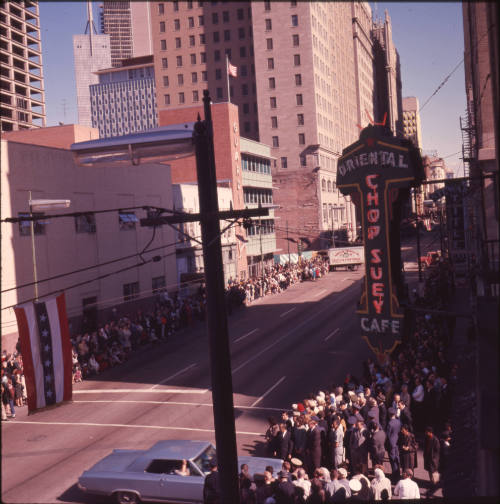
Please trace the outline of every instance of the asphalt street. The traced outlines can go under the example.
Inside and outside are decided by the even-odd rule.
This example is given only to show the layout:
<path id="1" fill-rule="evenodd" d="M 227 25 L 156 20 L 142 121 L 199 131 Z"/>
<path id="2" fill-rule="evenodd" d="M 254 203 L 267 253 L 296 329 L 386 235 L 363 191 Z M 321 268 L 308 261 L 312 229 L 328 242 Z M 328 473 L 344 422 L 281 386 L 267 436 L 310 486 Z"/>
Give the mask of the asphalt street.
<path id="1" fill-rule="evenodd" d="M 192 328 L 177 334 L 169 341 L 140 351 L 125 364 L 73 386 L 73 402 L 28 416 L 25 408 L 18 408 L 16 421 L 2 422 L 2 501 L 16 503 L 53 503 L 57 502 L 96 503 L 96 499 L 81 492 L 76 486 L 79 475 L 115 448 L 146 449 L 161 439 L 185 439 L 214 440 L 207 336 L 204 323 Z M 235 311 L 229 319 L 238 454 L 263 455 L 264 437 L 268 416 L 276 416 L 309 393 L 343 380 L 347 372 L 362 377 L 362 361 L 372 354 L 357 332 L 358 321 L 355 311 L 360 294 L 363 271 L 335 271 L 323 278 L 294 285 L 283 293 L 257 300 L 248 307 Z M 405 260 L 415 260 L 414 251 L 403 248 Z M 406 269 L 415 271 L 409 262 Z"/>

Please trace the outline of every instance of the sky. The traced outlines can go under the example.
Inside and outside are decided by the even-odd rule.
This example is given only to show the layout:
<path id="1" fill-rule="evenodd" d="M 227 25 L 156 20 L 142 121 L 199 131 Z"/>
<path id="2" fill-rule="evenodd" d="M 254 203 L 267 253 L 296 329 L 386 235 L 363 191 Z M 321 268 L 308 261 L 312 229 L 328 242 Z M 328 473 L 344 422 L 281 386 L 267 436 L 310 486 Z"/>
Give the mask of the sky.
<path id="1" fill-rule="evenodd" d="M 402 77 L 403 97 L 416 96 L 422 106 L 463 58 L 463 31 L 461 2 L 370 2 L 373 14 L 382 19 L 387 8 L 392 21 L 393 40 L 400 56 Z M 46 100 L 47 125 L 69 124 L 77 122 L 76 92 L 73 61 L 72 35 L 84 33 L 86 26 L 86 2 L 39 2 Z M 440 157 L 444 157 L 447 167 L 455 172 L 456 176 L 463 176 L 463 164 L 460 159 L 462 144 L 459 117 L 464 115 L 466 103 L 465 98 L 464 67 L 462 63 L 439 91 L 421 110 L 422 151 L 436 151 Z M 95 26 L 98 31 L 98 3 L 94 3 Z"/>

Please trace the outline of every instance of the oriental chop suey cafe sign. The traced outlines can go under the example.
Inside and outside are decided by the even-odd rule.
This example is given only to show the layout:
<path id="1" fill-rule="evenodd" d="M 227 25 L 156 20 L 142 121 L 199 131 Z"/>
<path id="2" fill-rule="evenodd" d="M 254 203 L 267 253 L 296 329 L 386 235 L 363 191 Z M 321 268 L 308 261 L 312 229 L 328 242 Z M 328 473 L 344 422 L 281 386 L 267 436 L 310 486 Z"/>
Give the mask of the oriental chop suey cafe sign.
<path id="1" fill-rule="evenodd" d="M 399 227 L 404 203 L 409 200 L 410 186 L 419 184 L 424 176 L 420 154 L 409 140 L 394 137 L 389 129 L 383 126 L 369 126 L 361 131 L 359 140 L 343 150 L 342 157 L 338 159 L 337 178 L 337 186 L 344 195 L 351 195 L 360 216 L 365 250 L 365 266 L 366 270 L 363 289 L 358 308 L 361 335 L 376 355 L 380 362 L 384 362 L 388 356 L 402 340 L 404 316 L 398 300 L 404 291 L 401 262 Z"/>

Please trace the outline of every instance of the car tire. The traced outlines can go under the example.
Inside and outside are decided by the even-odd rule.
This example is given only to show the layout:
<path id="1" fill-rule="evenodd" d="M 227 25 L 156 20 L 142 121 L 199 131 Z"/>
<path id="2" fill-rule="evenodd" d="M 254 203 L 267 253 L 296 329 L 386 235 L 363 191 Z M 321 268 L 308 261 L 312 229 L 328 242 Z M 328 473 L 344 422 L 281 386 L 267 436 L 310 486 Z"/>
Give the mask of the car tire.
<path id="1" fill-rule="evenodd" d="M 122 491 L 114 493 L 117 504 L 138 504 L 140 503 L 140 499 L 138 495 L 136 493 L 132 492 L 131 492 Z"/>

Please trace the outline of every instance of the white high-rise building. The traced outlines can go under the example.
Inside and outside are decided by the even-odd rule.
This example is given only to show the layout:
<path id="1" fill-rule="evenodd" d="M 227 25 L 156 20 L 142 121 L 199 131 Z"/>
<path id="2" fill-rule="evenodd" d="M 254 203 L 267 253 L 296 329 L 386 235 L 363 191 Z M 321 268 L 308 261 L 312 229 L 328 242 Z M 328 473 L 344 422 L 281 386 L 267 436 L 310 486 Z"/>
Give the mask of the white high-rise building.
<path id="1" fill-rule="evenodd" d="M 77 91 L 78 124 L 92 127 L 90 96 L 89 85 L 99 83 L 98 75 L 95 72 L 102 69 L 109 68 L 111 64 L 110 35 L 97 35 L 93 22 L 92 7 L 91 2 L 87 2 L 87 6 L 88 20 L 85 34 L 75 35 L 73 37 L 74 60 L 75 70 L 75 79 Z"/>

